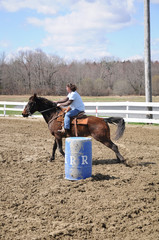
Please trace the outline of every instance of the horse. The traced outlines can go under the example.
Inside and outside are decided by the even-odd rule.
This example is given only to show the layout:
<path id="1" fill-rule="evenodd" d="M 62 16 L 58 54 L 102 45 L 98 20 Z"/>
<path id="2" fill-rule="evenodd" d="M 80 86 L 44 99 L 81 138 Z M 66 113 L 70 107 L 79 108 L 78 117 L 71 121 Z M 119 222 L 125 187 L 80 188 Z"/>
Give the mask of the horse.
<path id="1" fill-rule="evenodd" d="M 55 137 L 51 157 L 49 161 L 52 162 L 55 158 L 55 154 L 57 147 L 61 153 L 64 157 L 65 154 L 62 148 L 62 138 L 71 137 L 75 137 L 75 127 L 71 124 L 69 136 L 58 131 L 62 128 L 62 123 L 58 119 L 64 115 L 64 110 L 60 107 L 54 102 L 42 97 L 37 96 L 37 94 L 35 94 L 29 98 L 29 100 L 22 113 L 22 116 L 25 117 L 31 116 L 33 114 L 37 111 L 43 115 L 43 117 L 48 125 L 49 130 L 54 137 Z M 87 116 L 87 125 L 77 125 L 78 133 L 78 137 L 83 137 L 92 136 L 96 140 L 100 142 L 112 150 L 116 155 L 118 163 L 125 163 L 124 157 L 120 153 L 116 144 L 113 143 L 110 138 L 110 129 L 108 123 L 117 125 L 116 135 L 115 139 L 117 140 L 123 135 L 125 128 L 125 122 L 123 118 L 117 117 L 101 118 L 93 116 Z"/>

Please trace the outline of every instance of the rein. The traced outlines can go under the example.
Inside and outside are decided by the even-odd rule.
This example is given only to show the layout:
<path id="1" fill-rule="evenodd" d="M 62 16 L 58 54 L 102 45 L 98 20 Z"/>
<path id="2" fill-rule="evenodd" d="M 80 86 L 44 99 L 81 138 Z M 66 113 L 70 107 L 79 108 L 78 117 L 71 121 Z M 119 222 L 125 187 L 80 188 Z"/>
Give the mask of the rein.
<path id="1" fill-rule="evenodd" d="M 46 112 L 55 108 L 57 107 L 53 107 L 48 109 L 40 111 L 39 112 L 41 113 Z"/>
<path id="2" fill-rule="evenodd" d="M 52 118 L 48 123 L 48 125 L 54 120 L 60 117 L 61 115 L 62 117 L 65 113 L 64 111 L 63 113 L 59 115 Z M 53 107 L 48 109 L 40 111 L 38 112 L 43 113 L 53 109 L 57 107 Z"/>

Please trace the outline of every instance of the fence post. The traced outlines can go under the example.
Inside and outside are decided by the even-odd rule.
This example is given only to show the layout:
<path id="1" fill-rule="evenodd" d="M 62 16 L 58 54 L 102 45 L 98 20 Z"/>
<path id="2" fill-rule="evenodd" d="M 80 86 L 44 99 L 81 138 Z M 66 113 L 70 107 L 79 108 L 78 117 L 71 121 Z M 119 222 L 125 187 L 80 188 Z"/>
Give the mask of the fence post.
<path id="1" fill-rule="evenodd" d="M 6 114 L 6 104 L 4 104 L 4 117 Z"/>
<path id="2" fill-rule="evenodd" d="M 98 117 L 98 107 L 96 102 L 96 117 Z"/>
<path id="3" fill-rule="evenodd" d="M 129 111 L 129 109 L 128 100 L 126 103 L 126 110 Z M 128 123 L 129 114 L 127 113 L 126 113 L 126 118 Z"/>

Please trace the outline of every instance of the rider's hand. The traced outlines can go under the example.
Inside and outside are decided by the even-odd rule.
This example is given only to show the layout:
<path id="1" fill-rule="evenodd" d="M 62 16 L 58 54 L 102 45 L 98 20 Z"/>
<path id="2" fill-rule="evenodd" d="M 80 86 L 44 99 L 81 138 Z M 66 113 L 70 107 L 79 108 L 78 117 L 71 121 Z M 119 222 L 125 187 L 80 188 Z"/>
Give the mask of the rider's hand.
<path id="1" fill-rule="evenodd" d="M 72 109 L 71 108 L 69 105 L 66 110 L 66 112 L 68 112 Z"/>

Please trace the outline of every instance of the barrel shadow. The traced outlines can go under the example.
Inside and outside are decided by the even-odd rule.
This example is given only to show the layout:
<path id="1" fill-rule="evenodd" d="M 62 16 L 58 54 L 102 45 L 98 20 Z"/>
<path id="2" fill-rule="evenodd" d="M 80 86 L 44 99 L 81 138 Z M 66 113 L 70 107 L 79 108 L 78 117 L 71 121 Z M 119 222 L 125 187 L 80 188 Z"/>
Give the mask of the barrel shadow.
<path id="1" fill-rule="evenodd" d="M 119 179 L 119 178 L 112 176 L 108 175 L 104 175 L 100 173 L 96 173 L 98 174 L 92 175 L 91 179 L 92 177 L 92 181 L 101 181 L 105 180 L 109 181 L 110 180 Z"/>

